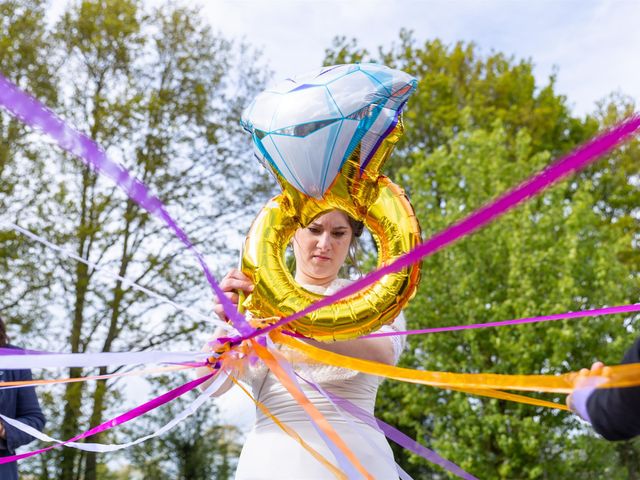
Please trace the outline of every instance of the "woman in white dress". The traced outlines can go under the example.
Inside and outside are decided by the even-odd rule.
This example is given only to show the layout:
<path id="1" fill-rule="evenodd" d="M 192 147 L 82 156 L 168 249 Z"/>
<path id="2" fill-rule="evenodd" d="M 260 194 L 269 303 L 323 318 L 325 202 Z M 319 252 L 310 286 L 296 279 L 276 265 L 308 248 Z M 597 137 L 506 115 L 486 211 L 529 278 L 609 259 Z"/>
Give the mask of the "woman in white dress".
<path id="1" fill-rule="evenodd" d="M 362 231 L 362 224 L 351 219 L 343 211 L 335 210 L 317 218 L 308 227 L 299 229 L 293 237 L 293 250 L 296 262 L 295 280 L 304 287 L 319 294 L 330 295 L 350 282 L 337 277 L 356 238 Z M 256 422 L 243 447 L 236 474 L 236 480 L 288 479 L 293 480 L 315 480 L 333 478 L 333 474 L 296 441 L 284 432 L 258 409 Z M 384 436 L 380 431 L 336 408 L 326 397 L 312 386 L 300 380 L 301 389 L 330 423 L 374 479 L 397 479 L 398 475 L 392 452 Z M 256 399 L 267 407 L 274 416 L 297 432 L 308 444 L 335 465 L 335 458 L 318 433 L 305 412 L 273 374 L 263 365 L 257 364 L 246 368 L 240 379 L 249 384 Z M 298 356 L 289 356 L 295 372 L 301 377 L 373 414 L 379 378 L 341 368 L 318 364 Z M 305 340 L 315 346 L 344 355 L 391 364 L 396 363 L 404 345 L 403 337 L 384 337 L 327 343 Z M 253 289 L 252 281 L 238 270 L 231 270 L 219 285 L 234 304 L 238 303 L 238 290 L 249 294 Z M 380 330 L 404 330 L 404 320 L 401 314 L 391 325 L 385 326 Z M 226 320 L 221 306 L 217 304 L 215 313 Z M 225 392 L 232 384 L 228 382 L 217 394 Z M 286 356 L 289 352 L 284 348 L 280 351 Z"/>

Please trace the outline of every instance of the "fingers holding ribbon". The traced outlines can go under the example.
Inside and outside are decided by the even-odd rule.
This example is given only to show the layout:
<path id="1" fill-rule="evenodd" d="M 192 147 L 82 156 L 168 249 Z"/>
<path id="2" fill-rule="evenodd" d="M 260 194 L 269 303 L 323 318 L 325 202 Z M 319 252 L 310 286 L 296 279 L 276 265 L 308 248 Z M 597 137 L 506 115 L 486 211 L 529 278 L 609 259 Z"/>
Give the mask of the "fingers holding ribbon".
<path id="1" fill-rule="evenodd" d="M 237 308 L 240 298 L 239 291 L 244 294 L 248 294 L 252 292 L 254 288 L 254 285 L 251 279 L 238 269 L 233 269 L 228 272 L 220 283 L 220 287 L 232 304 Z M 224 321 L 228 321 L 229 320 L 222 306 L 217 300 L 214 305 L 214 311 L 218 317 Z"/>

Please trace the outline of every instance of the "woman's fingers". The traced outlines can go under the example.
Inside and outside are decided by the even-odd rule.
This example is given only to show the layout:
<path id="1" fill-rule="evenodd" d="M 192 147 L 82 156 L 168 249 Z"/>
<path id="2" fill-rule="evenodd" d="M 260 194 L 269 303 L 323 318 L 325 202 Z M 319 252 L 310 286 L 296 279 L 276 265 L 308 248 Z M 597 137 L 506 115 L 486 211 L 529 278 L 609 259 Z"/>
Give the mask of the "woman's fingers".
<path id="1" fill-rule="evenodd" d="M 236 269 L 232 269 L 223 279 L 220 284 L 221 289 L 226 292 L 234 290 L 240 290 L 246 293 L 250 293 L 254 288 L 253 283 L 250 278 L 240 271 Z"/>
<path id="2" fill-rule="evenodd" d="M 228 319 L 224 311 L 223 305 L 217 300 L 214 305 L 214 312 L 222 319 L 226 321 Z M 234 292 L 225 292 L 225 296 L 229 299 L 234 306 L 237 307 L 239 300 L 239 295 Z"/>
<path id="3" fill-rule="evenodd" d="M 610 376 L 611 372 L 610 367 L 605 366 L 603 362 L 597 361 L 592 364 L 591 369 L 584 368 L 579 371 L 574 383 L 574 388 L 579 388 L 587 384 L 589 377 L 603 376 L 606 377 Z M 572 394 L 569 394 L 566 398 L 566 403 L 570 410 L 575 411 Z"/>
<path id="4" fill-rule="evenodd" d="M 239 296 L 238 292 L 241 291 L 247 294 L 254 290 L 253 281 L 238 269 L 232 269 L 223 279 L 220 283 L 220 288 L 233 305 L 237 307 L 239 300 Z M 228 321 L 228 319 L 221 304 L 220 304 L 219 299 L 215 299 L 214 311 L 219 318 L 225 321 Z"/>
<path id="5" fill-rule="evenodd" d="M 573 403 L 573 399 L 572 394 L 568 394 L 565 400 L 567 406 L 570 410 L 575 412 L 575 409 Z"/>

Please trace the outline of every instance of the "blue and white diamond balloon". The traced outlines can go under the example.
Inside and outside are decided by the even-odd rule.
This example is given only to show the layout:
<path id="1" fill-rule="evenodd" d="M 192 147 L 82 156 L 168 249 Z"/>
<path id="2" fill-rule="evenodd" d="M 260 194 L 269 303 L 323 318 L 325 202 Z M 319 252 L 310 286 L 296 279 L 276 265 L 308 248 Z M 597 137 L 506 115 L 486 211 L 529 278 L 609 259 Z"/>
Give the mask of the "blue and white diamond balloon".
<path id="1" fill-rule="evenodd" d="M 416 86 L 416 79 L 402 71 L 391 69 L 379 64 L 367 63 L 332 66 L 290 78 L 259 94 L 243 113 L 241 123 L 252 135 L 256 154 L 260 160 L 272 168 L 298 190 L 313 198 L 321 198 L 331 185 L 345 161 L 360 143 L 359 167 L 364 170 L 380 143 L 396 126 L 400 111 Z"/>

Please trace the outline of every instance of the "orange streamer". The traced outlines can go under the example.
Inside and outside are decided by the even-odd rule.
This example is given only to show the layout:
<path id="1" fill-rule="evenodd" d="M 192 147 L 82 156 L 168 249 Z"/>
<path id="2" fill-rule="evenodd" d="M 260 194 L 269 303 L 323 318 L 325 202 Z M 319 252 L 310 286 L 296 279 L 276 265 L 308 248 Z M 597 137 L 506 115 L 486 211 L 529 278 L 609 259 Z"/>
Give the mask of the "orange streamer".
<path id="1" fill-rule="evenodd" d="M 265 363 L 298 403 L 304 408 L 307 413 L 319 427 L 335 444 L 340 449 L 359 472 L 363 474 L 365 478 L 373 480 L 371 474 L 363 467 L 361 463 L 355 455 L 348 447 L 332 426 L 302 392 L 292 381 L 273 356 L 271 352 L 256 341 L 252 340 L 252 345 L 257 354 Z"/>
<path id="2" fill-rule="evenodd" d="M 535 406 L 558 409 L 568 411 L 570 410 L 565 404 L 552 402 L 521 395 L 490 389 L 470 389 L 449 387 L 449 389 L 478 396 L 482 396 L 504 400 L 513 401 L 519 403 L 527 404 Z"/>
<path id="3" fill-rule="evenodd" d="M 513 375 L 491 374 L 467 374 L 444 372 L 422 371 L 392 366 L 376 362 L 349 357 L 315 347 L 277 332 L 272 332 L 272 337 L 275 341 L 302 352 L 312 359 L 322 363 L 398 380 L 444 388 L 451 388 L 489 392 L 491 390 L 513 390 L 568 394 L 573 391 L 578 373 L 574 372 L 561 375 Z M 640 364 L 629 364 L 609 367 L 610 371 L 609 380 L 598 388 L 624 387 L 640 385 Z"/>

